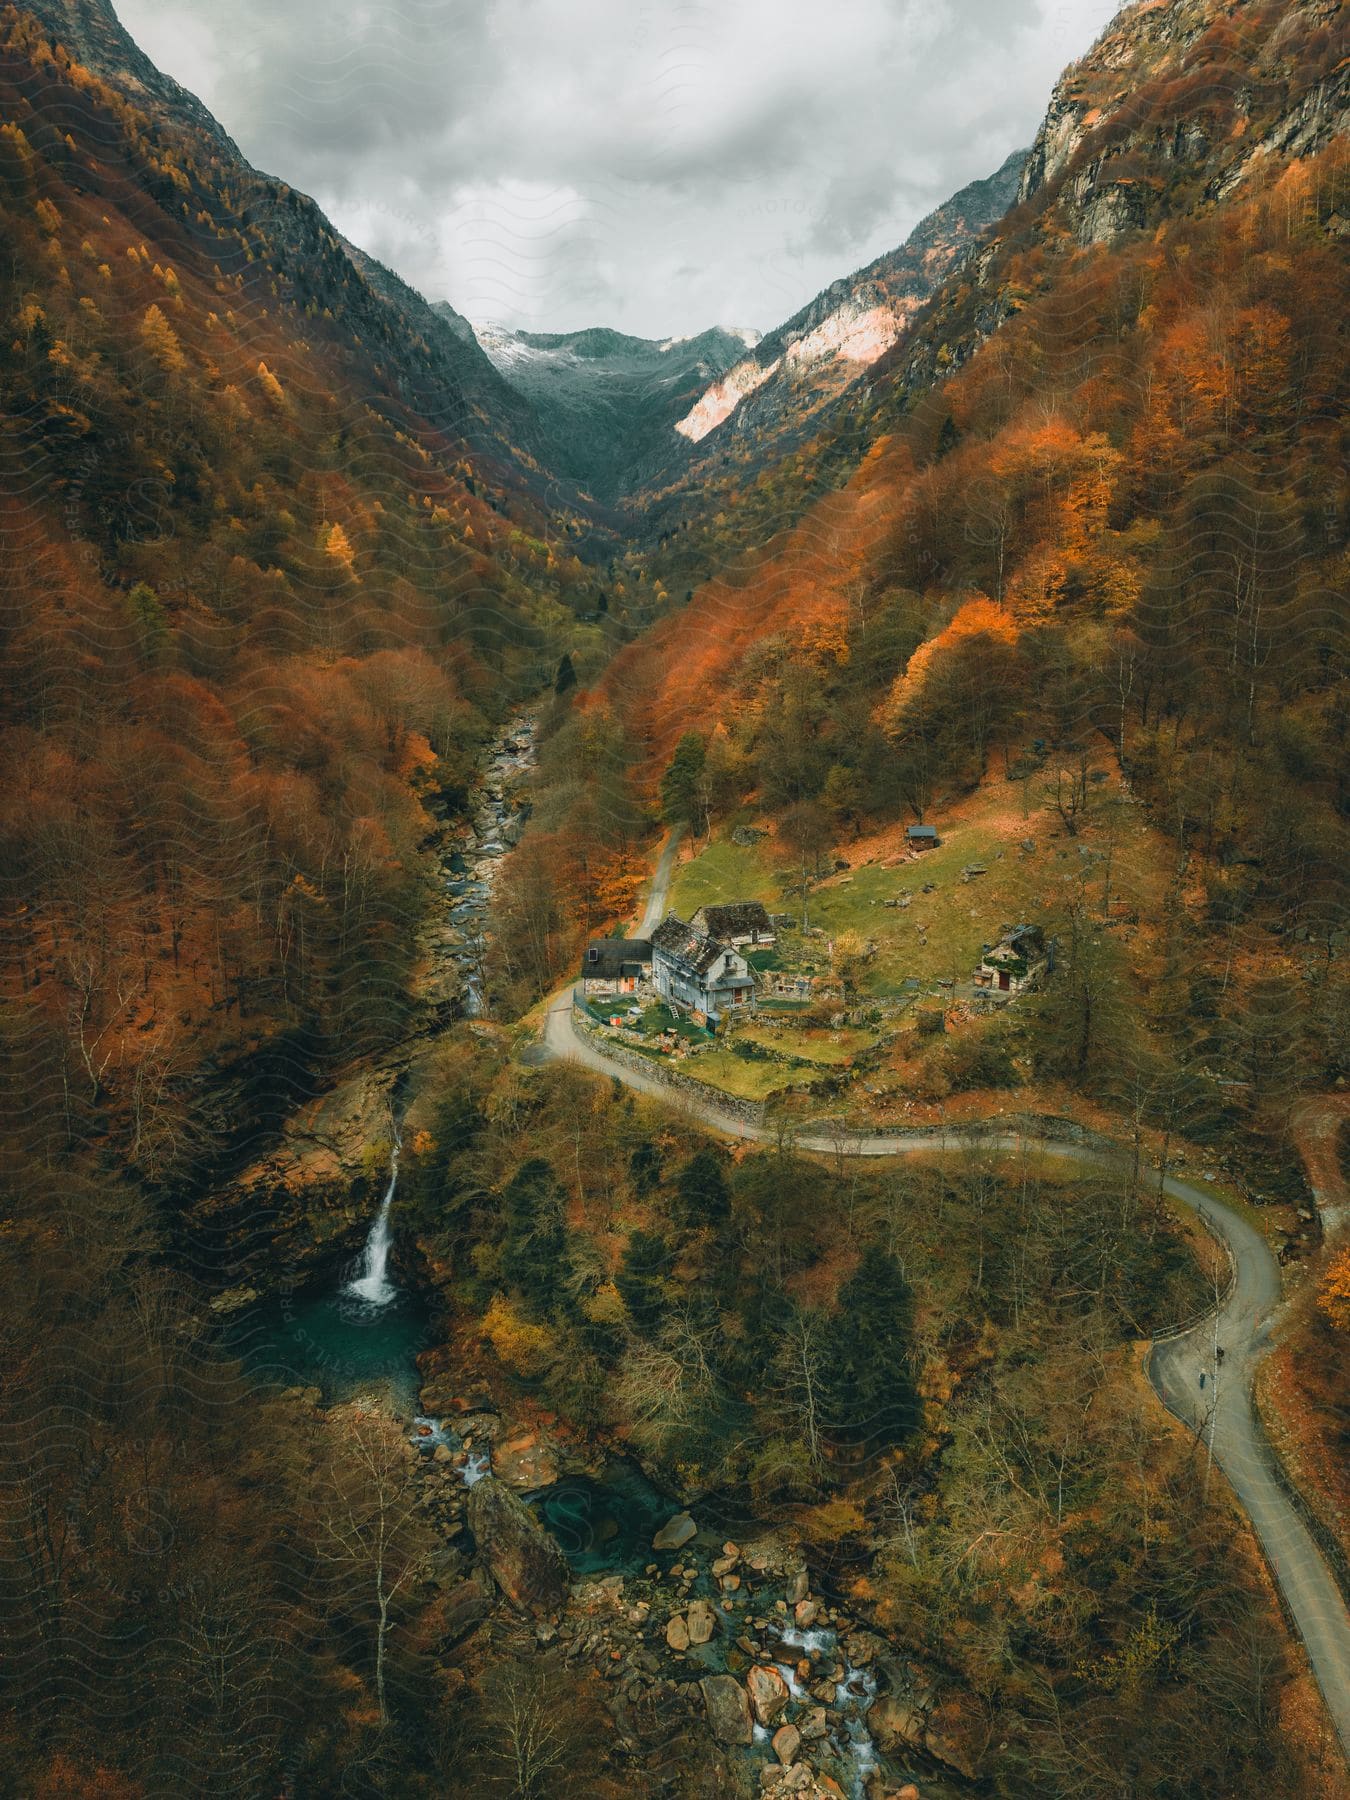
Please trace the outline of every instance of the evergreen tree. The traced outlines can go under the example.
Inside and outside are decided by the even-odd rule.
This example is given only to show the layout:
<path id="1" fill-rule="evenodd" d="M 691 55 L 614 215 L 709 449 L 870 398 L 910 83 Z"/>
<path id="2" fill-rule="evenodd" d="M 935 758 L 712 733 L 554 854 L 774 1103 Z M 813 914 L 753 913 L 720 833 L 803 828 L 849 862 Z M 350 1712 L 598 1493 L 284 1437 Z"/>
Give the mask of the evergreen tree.
<path id="1" fill-rule="evenodd" d="M 714 1151 L 706 1149 L 697 1153 L 680 1171 L 677 1185 L 682 1214 L 687 1223 L 694 1226 L 717 1224 L 726 1218 L 729 1212 L 730 1196 L 720 1157 Z"/>
<path id="2" fill-rule="evenodd" d="M 662 1283 L 670 1261 L 669 1250 L 663 1236 L 638 1230 L 631 1234 L 615 1280 L 615 1285 L 636 1330 L 644 1336 L 652 1334 L 665 1316 L 666 1304 Z"/>
<path id="3" fill-rule="evenodd" d="M 682 736 L 669 766 L 661 780 L 661 797 L 663 816 L 668 824 L 690 824 L 698 815 L 700 790 L 706 759 L 706 746 L 703 738 L 697 732 L 687 732 Z"/>
<path id="4" fill-rule="evenodd" d="M 504 1200 L 506 1234 L 501 1263 L 505 1277 L 535 1311 L 556 1311 L 565 1270 L 565 1239 L 562 1194 L 551 1165 L 543 1158 L 530 1158 L 517 1170 L 506 1190 Z"/>
<path id="5" fill-rule="evenodd" d="M 913 1310 L 912 1295 L 896 1259 L 875 1244 L 866 1251 L 857 1272 L 843 1287 L 822 1371 L 826 1418 L 831 1431 L 847 1442 L 879 1450 L 904 1438 L 919 1421 L 919 1404 L 910 1366 Z"/>
<path id="6" fill-rule="evenodd" d="M 569 653 L 564 652 L 559 662 L 555 677 L 554 687 L 555 695 L 560 697 L 577 686 L 577 679 L 573 663 Z"/>

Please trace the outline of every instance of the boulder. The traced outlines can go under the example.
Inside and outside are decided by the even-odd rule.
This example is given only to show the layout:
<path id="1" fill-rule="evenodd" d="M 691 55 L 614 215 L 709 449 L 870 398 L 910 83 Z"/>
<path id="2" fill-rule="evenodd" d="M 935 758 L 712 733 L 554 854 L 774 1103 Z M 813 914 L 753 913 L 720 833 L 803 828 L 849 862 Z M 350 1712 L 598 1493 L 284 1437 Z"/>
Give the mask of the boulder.
<path id="1" fill-rule="evenodd" d="M 532 1490 L 551 1485 L 557 1481 L 559 1473 L 559 1461 L 553 1449 L 536 1431 L 522 1430 L 497 1440 L 493 1452 L 493 1467 L 498 1479 L 519 1490 Z"/>
<path id="2" fill-rule="evenodd" d="M 818 1602 L 809 1598 L 797 1602 L 794 1608 L 794 1621 L 797 1626 L 804 1629 L 812 1627 L 817 1621 L 820 1615 L 821 1608 Z"/>
<path id="3" fill-rule="evenodd" d="M 687 1618 L 688 1641 L 692 1645 L 700 1645 L 708 1643 L 713 1635 L 715 1623 L 715 1614 L 712 1606 L 708 1601 L 700 1599 L 692 1602 L 688 1609 Z"/>
<path id="4" fill-rule="evenodd" d="M 878 1655 L 884 1652 L 886 1643 L 875 1634 L 864 1630 L 856 1630 L 847 1634 L 845 1641 L 845 1651 L 849 1661 L 856 1667 L 865 1667 L 872 1663 Z"/>
<path id="5" fill-rule="evenodd" d="M 786 1766 L 794 1762 L 801 1745 L 801 1734 L 795 1726 L 789 1723 L 781 1726 L 774 1734 L 772 1740 L 772 1748 L 780 1763 Z"/>
<path id="6" fill-rule="evenodd" d="M 675 1613 L 669 1620 L 666 1629 L 666 1641 L 670 1649 L 677 1652 L 683 1652 L 689 1648 L 691 1637 L 688 1622 L 683 1614 Z"/>
<path id="7" fill-rule="evenodd" d="M 563 1552 L 526 1506 L 511 1490 L 491 1475 L 484 1476 L 469 1490 L 466 1521 L 475 1539 L 480 1565 L 516 1610 L 538 1617 L 556 1611 L 563 1603 L 569 1580 L 569 1568 Z"/>
<path id="8" fill-rule="evenodd" d="M 753 1740 L 753 1726 L 748 1698 L 740 1684 L 731 1675 L 714 1675 L 702 1679 L 699 1684 L 707 1710 L 710 1726 L 714 1736 L 724 1744 L 750 1745 Z"/>
<path id="9" fill-rule="evenodd" d="M 756 1720 L 763 1726 L 772 1727 L 785 1709 L 790 1699 L 790 1691 L 781 1673 L 771 1665 L 755 1664 L 746 1675 L 746 1687 Z"/>
<path id="10" fill-rule="evenodd" d="M 680 1549 L 696 1535 L 697 1528 L 688 1512 L 682 1512 L 672 1517 L 653 1537 L 653 1548 L 659 1551 Z"/>
<path id="11" fill-rule="evenodd" d="M 924 1735 L 924 1718 L 912 1701 L 888 1693 L 877 1698 L 867 1713 L 867 1727 L 883 1754 L 891 1755 L 903 1748 L 922 1747 Z"/>
<path id="12" fill-rule="evenodd" d="M 807 1598 L 809 1591 L 809 1578 L 806 1569 L 798 1569 L 789 1581 L 786 1598 L 789 1604 L 795 1605 Z"/>

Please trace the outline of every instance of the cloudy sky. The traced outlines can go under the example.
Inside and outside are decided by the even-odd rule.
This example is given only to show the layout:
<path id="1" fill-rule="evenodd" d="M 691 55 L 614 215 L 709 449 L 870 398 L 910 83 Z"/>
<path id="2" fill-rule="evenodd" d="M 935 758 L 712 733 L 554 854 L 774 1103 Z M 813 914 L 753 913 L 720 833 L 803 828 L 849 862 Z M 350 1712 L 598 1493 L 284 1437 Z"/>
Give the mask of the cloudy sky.
<path id="1" fill-rule="evenodd" d="M 122 21 L 157 64 L 203 98 L 254 164 L 311 193 L 346 234 L 433 298 L 445 298 L 469 317 L 543 330 L 605 324 L 647 336 L 685 335 L 715 324 L 771 329 L 829 282 L 900 242 L 925 211 L 1032 139 L 1055 76 L 1090 45 L 1116 8 L 1114 0 L 115 0 Z"/>

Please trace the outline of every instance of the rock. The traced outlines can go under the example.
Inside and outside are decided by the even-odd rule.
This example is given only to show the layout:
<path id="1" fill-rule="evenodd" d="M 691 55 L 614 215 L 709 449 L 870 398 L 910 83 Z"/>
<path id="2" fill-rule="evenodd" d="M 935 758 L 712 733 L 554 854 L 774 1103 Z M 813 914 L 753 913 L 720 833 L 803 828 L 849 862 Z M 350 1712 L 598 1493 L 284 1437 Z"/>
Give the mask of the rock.
<path id="1" fill-rule="evenodd" d="M 522 1490 L 532 1490 L 551 1485 L 559 1478 L 559 1461 L 551 1446 L 536 1431 L 524 1430 L 498 1440 L 494 1447 L 493 1458 L 494 1474 L 509 1486 Z"/>
<path id="2" fill-rule="evenodd" d="M 798 1720 L 800 1735 L 804 1741 L 813 1741 L 828 1735 L 828 1726 L 824 1706 L 811 1707 L 804 1718 Z"/>
<path id="3" fill-rule="evenodd" d="M 809 1579 L 806 1569 L 799 1569 L 792 1577 L 788 1585 L 787 1600 L 789 1604 L 795 1605 L 807 1598 L 809 1591 Z"/>
<path id="4" fill-rule="evenodd" d="M 715 1624 L 715 1613 L 710 1603 L 705 1600 L 694 1600 L 688 1609 L 687 1618 L 688 1637 L 690 1645 L 700 1645 L 708 1643 L 713 1635 Z"/>
<path id="5" fill-rule="evenodd" d="M 921 1792 L 915 1783 L 907 1783 L 895 1792 L 892 1800 L 922 1800 Z"/>
<path id="6" fill-rule="evenodd" d="M 455 1429 L 464 1441 L 472 1440 L 481 1444 L 494 1444 L 503 1431 L 502 1421 L 495 1414 L 484 1411 L 472 1411 L 457 1418 Z"/>
<path id="7" fill-rule="evenodd" d="M 913 1748 L 922 1746 L 924 1735 L 924 1721 L 921 1713 L 910 1700 L 889 1694 L 880 1696 L 873 1704 L 867 1714 L 868 1729 L 882 1752 L 889 1755 L 902 1748 Z"/>
<path id="8" fill-rule="evenodd" d="M 736 1574 L 728 1574 L 721 1577 L 720 1586 L 725 1592 L 734 1592 L 741 1587 L 741 1577 Z"/>
<path id="9" fill-rule="evenodd" d="M 710 1572 L 715 1579 L 732 1572 L 739 1561 L 739 1557 L 735 1555 L 725 1555 L 713 1561 Z"/>
<path id="10" fill-rule="evenodd" d="M 247 1307 L 259 1299 L 259 1292 L 256 1288 L 246 1285 L 236 1287 L 224 1290 L 211 1298 L 208 1303 L 209 1310 L 221 1315 L 227 1315 Z"/>
<path id="11" fill-rule="evenodd" d="M 701 1679 L 699 1685 L 702 1692 L 712 1732 L 719 1741 L 730 1744 L 749 1745 L 753 1740 L 753 1725 L 749 1700 L 745 1691 L 733 1676 L 715 1675 Z"/>
<path id="12" fill-rule="evenodd" d="M 520 1499 L 492 1475 L 485 1475 L 470 1489 L 467 1504 L 467 1522 L 475 1540 L 481 1567 L 486 1570 L 509 1602 L 519 1610 L 537 1617 L 558 1610 L 565 1596 L 569 1579 L 569 1567 L 561 1549 Z"/>
<path id="13" fill-rule="evenodd" d="M 794 1762 L 801 1744 L 801 1734 L 795 1726 L 789 1723 L 782 1726 L 773 1734 L 772 1747 L 781 1764 L 788 1766 Z"/>
<path id="14" fill-rule="evenodd" d="M 666 1629 L 666 1641 L 670 1649 L 677 1652 L 684 1652 L 689 1648 L 691 1636 L 686 1618 L 683 1614 L 675 1613 L 669 1620 Z"/>
<path id="15" fill-rule="evenodd" d="M 833 1705 L 837 1697 L 837 1689 L 834 1680 L 827 1680 L 819 1683 L 811 1689 L 812 1697 L 824 1705 Z"/>
<path id="16" fill-rule="evenodd" d="M 442 1443 L 435 1446 L 432 1452 L 431 1460 L 435 1463 L 442 1464 L 450 1463 L 453 1459 L 454 1454 L 447 1444 Z"/>
<path id="17" fill-rule="evenodd" d="M 845 1652 L 850 1662 L 856 1667 L 865 1667 L 872 1663 L 878 1654 L 883 1653 L 885 1649 L 885 1642 L 870 1631 L 858 1630 L 848 1634 L 845 1640 Z"/>
<path id="18" fill-rule="evenodd" d="M 820 1615 L 820 1608 L 819 1603 L 811 1599 L 804 1599 L 796 1603 L 794 1609 L 794 1617 L 796 1625 L 801 1628 L 808 1628 L 815 1624 Z"/>
<path id="19" fill-rule="evenodd" d="M 690 1515 L 685 1511 L 671 1518 L 655 1535 L 652 1541 L 654 1550 L 678 1550 L 695 1536 L 697 1529 Z"/>
<path id="20" fill-rule="evenodd" d="M 958 1703 L 944 1703 L 930 1715 L 922 1744 L 929 1754 L 970 1780 L 978 1779 L 978 1757 L 972 1741 L 971 1721 Z"/>
<path id="21" fill-rule="evenodd" d="M 790 1698 L 790 1692 L 781 1673 L 771 1665 L 755 1664 L 746 1675 L 746 1687 L 756 1720 L 762 1725 L 770 1728 L 785 1709 Z"/>

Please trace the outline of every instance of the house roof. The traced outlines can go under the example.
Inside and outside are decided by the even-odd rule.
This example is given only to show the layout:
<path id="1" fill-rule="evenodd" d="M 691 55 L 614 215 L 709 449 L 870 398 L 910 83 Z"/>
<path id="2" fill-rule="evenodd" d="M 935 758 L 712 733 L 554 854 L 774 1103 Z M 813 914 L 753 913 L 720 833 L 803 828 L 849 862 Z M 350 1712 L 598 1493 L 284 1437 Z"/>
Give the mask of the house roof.
<path id="1" fill-rule="evenodd" d="M 653 932 L 651 942 L 653 953 L 659 953 L 667 960 L 681 966 L 693 975 L 705 975 L 716 961 L 726 952 L 727 946 L 695 926 L 670 913 Z"/>
<path id="2" fill-rule="evenodd" d="M 652 954 L 651 942 L 646 939 L 608 939 L 594 941 L 588 945 L 583 957 L 582 975 L 591 978 L 613 978 L 628 972 L 636 973 L 650 963 Z"/>
<path id="3" fill-rule="evenodd" d="M 938 834 L 935 826 L 926 824 L 910 824 L 907 829 L 907 838 L 937 839 Z"/>
<path id="4" fill-rule="evenodd" d="M 985 953 L 982 960 L 987 965 L 994 965 L 1017 959 L 1027 961 L 1045 954 L 1044 932 L 1041 926 L 1023 924 L 1010 929 L 998 943 Z"/>
<path id="5" fill-rule="evenodd" d="M 701 925 L 711 937 L 725 939 L 758 934 L 772 934 L 774 929 L 764 904 L 757 901 L 736 901 L 726 903 L 706 905 L 695 913 L 693 923 L 695 927 Z"/>

